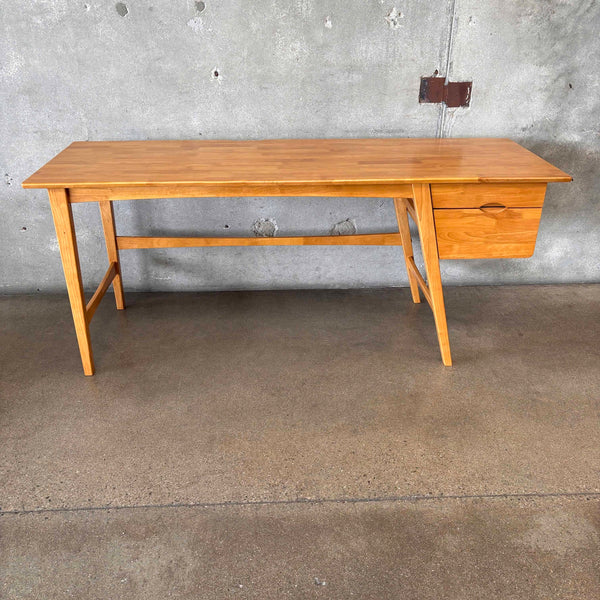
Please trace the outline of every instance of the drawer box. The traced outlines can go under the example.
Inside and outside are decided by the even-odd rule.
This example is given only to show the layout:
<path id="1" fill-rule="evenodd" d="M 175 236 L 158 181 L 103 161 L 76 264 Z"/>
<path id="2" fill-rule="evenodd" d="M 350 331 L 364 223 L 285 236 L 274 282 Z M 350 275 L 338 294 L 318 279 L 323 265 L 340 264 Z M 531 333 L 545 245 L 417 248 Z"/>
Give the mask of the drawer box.
<path id="1" fill-rule="evenodd" d="M 533 255 L 542 209 L 540 208 L 507 208 L 503 209 L 485 208 L 462 208 L 458 209 L 434 209 L 434 216 L 439 255 L 441 259 L 509 258 L 523 258 Z"/>
<path id="2" fill-rule="evenodd" d="M 513 208 L 522 208 L 529 207 L 541 208 L 543 204 L 547 183 L 491 184 L 431 184 L 432 203 L 434 208 L 479 208 L 485 205 L 501 205 Z"/>

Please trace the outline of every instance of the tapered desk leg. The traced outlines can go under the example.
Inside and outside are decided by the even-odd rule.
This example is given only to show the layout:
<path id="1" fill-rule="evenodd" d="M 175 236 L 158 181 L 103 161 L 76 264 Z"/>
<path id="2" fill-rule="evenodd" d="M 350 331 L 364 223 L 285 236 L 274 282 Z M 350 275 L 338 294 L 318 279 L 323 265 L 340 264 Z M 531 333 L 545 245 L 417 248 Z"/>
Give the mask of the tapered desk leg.
<path id="1" fill-rule="evenodd" d="M 116 232 L 114 220 L 114 214 L 112 201 L 100 201 L 99 204 L 105 239 L 109 263 L 115 263 L 116 267 L 116 273 L 112 283 L 115 296 L 116 305 L 118 310 L 123 310 L 125 306 L 122 281 L 120 264 L 116 238 Z"/>
<path id="2" fill-rule="evenodd" d="M 408 277 L 412 298 L 414 303 L 420 303 L 421 301 L 417 279 L 410 265 L 410 259 L 414 257 L 406 206 L 402 198 L 394 198 L 394 202 L 399 230 L 401 237 L 404 256 Z"/>
<path id="3" fill-rule="evenodd" d="M 439 263 L 439 259 L 430 188 L 429 184 L 413 184 L 413 197 L 417 219 L 417 223 L 427 276 L 427 281 L 431 297 L 431 302 L 443 364 L 450 367 L 452 364 L 447 325 Z"/>
<path id="4" fill-rule="evenodd" d="M 58 240 L 63 267 L 78 343 L 84 372 L 85 375 L 94 375 L 94 366 L 88 322 L 86 316 L 86 311 L 75 232 L 71 208 L 65 189 L 49 189 L 50 203 Z"/>

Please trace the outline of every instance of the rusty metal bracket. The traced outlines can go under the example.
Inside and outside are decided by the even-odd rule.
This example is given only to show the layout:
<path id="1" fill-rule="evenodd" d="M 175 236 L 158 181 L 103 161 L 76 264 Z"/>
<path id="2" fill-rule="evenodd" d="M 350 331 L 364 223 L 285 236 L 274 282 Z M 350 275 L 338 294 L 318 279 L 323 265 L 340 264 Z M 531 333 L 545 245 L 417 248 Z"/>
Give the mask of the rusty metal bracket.
<path id="1" fill-rule="evenodd" d="M 472 89 L 472 81 L 458 82 L 448 82 L 446 85 L 444 77 L 422 77 L 421 80 L 419 96 L 419 103 L 439 103 L 443 102 L 449 107 L 464 107 L 469 106 Z"/>

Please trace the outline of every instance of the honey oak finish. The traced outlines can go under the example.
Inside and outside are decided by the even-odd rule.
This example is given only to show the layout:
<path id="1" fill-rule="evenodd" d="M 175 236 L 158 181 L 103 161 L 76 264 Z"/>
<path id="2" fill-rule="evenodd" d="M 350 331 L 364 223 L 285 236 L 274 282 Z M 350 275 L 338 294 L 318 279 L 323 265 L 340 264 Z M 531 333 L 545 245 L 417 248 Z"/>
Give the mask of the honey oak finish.
<path id="1" fill-rule="evenodd" d="M 542 208 L 482 208 L 480 209 L 452 209 L 434 210 L 439 259 L 498 258 L 526 258 L 532 256 L 535 246 Z"/>
<path id="2" fill-rule="evenodd" d="M 119 251 L 136 248 L 291 245 L 402 245 L 413 302 L 420 303 L 421 292 L 433 311 L 443 365 L 452 365 L 439 262 L 440 258 L 500 258 L 530 256 L 534 248 L 547 182 L 569 182 L 572 177 L 508 139 L 479 138 L 475 139 L 338 139 L 318 140 L 74 142 L 25 181 L 23 187 L 48 189 L 84 373 L 89 376 L 95 372 L 88 325 L 108 288 L 113 285 L 117 309 L 125 309 Z M 309 236 L 258 238 L 117 236 L 112 201 L 157 198 L 198 197 L 242 197 L 247 196 L 294 196 L 382 197 L 394 199 L 398 232 L 344 236 Z M 85 304 L 71 205 L 84 202 L 99 202 L 109 264 L 106 274 L 89 302 Z M 415 264 L 408 215 L 417 226 L 425 264 L 425 278 Z"/>
<path id="3" fill-rule="evenodd" d="M 477 208 L 498 205 L 515 208 L 524 207 L 542 207 L 544 202 L 546 187 L 546 183 L 531 183 L 461 184 L 431 184 L 432 205 L 434 209 L 461 208 Z"/>
<path id="4" fill-rule="evenodd" d="M 433 313 L 443 365 L 449 366 L 452 364 L 443 295 L 435 227 L 432 207 L 430 185 L 423 183 L 413 185 L 413 194 L 414 208 L 417 217 L 416 221 L 427 275 L 429 298 L 428 298 Z"/>
<path id="5" fill-rule="evenodd" d="M 403 248 L 403 252 L 404 256 L 412 299 L 414 303 L 421 303 L 419 289 L 418 272 L 413 271 L 412 266 L 414 264 L 414 257 L 410 229 L 409 225 L 407 204 L 403 198 L 394 198 L 394 204 L 398 226 Z"/>
<path id="6" fill-rule="evenodd" d="M 71 207 L 68 201 L 66 190 L 62 189 L 49 189 L 48 191 L 65 277 L 83 369 L 85 375 L 94 375 L 94 364 L 85 302 L 75 232 Z"/>
<path id="7" fill-rule="evenodd" d="M 173 141 L 74 142 L 23 183 L 25 188 L 79 188 L 141 186 L 179 186 L 203 184 L 238 185 L 252 188 L 257 185 L 284 186 L 288 184 L 359 184 L 470 183 L 485 183 L 570 181 L 569 176 L 511 140 L 490 138 L 466 139 L 384 139 L 273 140 L 255 141 Z M 305 195 L 301 187 L 295 193 Z"/>
<path id="8" fill-rule="evenodd" d="M 118 310 L 123 310 L 125 306 L 119 257 L 113 207 L 111 201 L 101 201 L 99 204 L 103 228 L 105 237 L 105 241 L 109 262 L 115 266 L 115 272 L 113 282 L 113 286 L 116 304 Z"/>
<path id="9" fill-rule="evenodd" d="M 375 234 L 328 236 L 261 237 L 252 238 L 238 237 L 217 237 L 213 238 L 193 237 L 156 237 L 134 236 L 117 236 L 118 249 L 138 249 L 161 248 L 190 247 L 203 247 L 262 246 L 320 245 L 402 245 L 402 236 L 398 233 L 388 233 L 386 234 Z"/>

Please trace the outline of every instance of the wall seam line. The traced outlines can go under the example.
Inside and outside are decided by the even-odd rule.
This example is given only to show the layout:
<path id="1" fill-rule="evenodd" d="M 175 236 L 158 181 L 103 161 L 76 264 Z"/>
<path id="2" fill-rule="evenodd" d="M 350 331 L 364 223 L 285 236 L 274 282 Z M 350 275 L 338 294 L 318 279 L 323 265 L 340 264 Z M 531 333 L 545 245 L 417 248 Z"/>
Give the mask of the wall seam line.
<path id="1" fill-rule="evenodd" d="M 447 41 L 445 63 L 442 68 L 442 73 L 445 73 L 445 85 L 447 85 L 450 77 L 451 63 L 454 45 L 455 28 L 456 20 L 457 0 L 451 0 L 450 18 Z M 436 137 L 441 138 L 446 137 L 447 133 L 446 128 L 447 106 L 443 101 L 440 106 L 440 110 L 438 118 Z"/>

